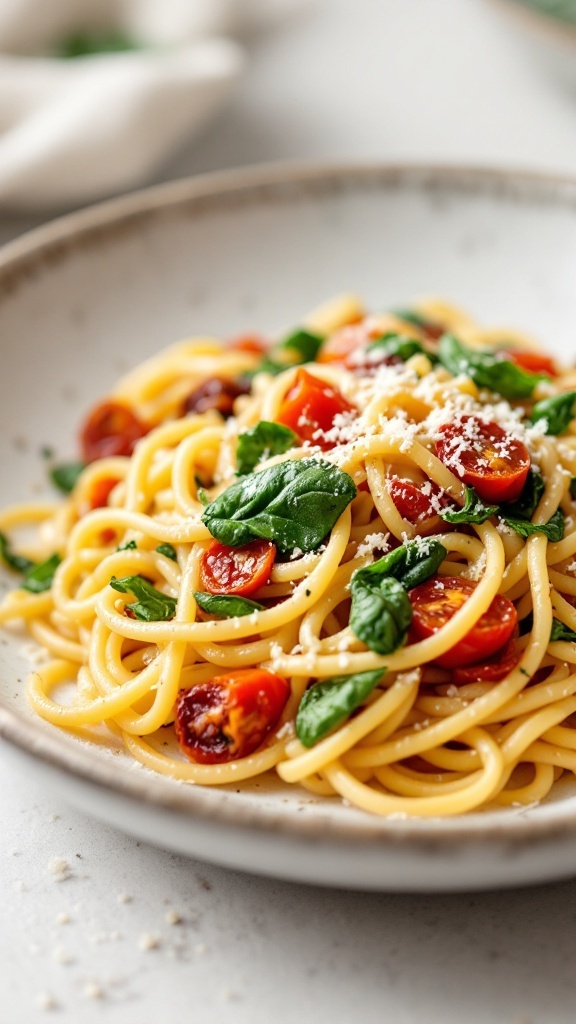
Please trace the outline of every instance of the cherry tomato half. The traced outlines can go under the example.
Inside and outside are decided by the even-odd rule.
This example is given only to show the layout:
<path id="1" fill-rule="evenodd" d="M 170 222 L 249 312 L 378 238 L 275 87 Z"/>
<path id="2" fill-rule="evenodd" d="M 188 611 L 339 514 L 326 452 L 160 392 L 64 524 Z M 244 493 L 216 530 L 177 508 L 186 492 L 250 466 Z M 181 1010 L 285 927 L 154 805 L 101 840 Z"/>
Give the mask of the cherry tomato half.
<path id="1" fill-rule="evenodd" d="M 425 520 L 438 515 L 438 500 L 443 506 L 449 504 L 438 488 L 431 484 L 431 494 L 423 494 L 422 485 L 417 485 L 411 481 L 391 476 L 387 483 L 389 494 L 400 515 L 413 525 L 417 525 Z M 435 496 L 437 501 L 432 502 Z"/>
<path id="2" fill-rule="evenodd" d="M 89 498 L 90 509 L 94 509 L 107 506 L 110 493 L 119 482 L 118 478 L 102 478 L 95 481 L 92 486 Z"/>
<path id="3" fill-rule="evenodd" d="M 217 410 L 224 418 L 228 418 L 233 414 L 234 404 L 237 397 L 248 392 L 249 388 L 230 379 L 215 377 L 206 380 L 185 399 L 183 409 L 183 414 L 194 413 L 201 414 L 211 410 Z"/>
<path id="4" fill-rule="evenodd" d="M 227 348 L 232 350 L 262 355 L 269 351 L 270 345 L 266 338 L 258 334 L 252 333 L 248 333 L 232 337 L 227 344 Z"/>
<path id="5" fill-rule="evenodd" d="M 500 352 L 505 358 L 529 373 L 542 374 L 553 377 L 558 376 L 558 370 L 554 361 L 551 357 L 537 352 L 511 349 Z"/>
<path id="6" fill-rule="evenodd" d="M 505 596 L 497 595 L 487 610 L 463 638 L 453 647 L 436 659 L 436 664 L 444 668 L 457 668 L 473 664 L 489 657 L 499 651 L 511 637 L 517 625 L 517 614 L 514 606 Z M 413 612 L 411 632 L 415 639 L 422 640 L 431 636 L 444 626 L 465 603 L 478 585 L 472 581 L 456 577 L 435 577 L 412 589 L 409 594 Z"/>
<path id="7" fill-rule="evenodd" d="M 382 330 L 368 319 L 341 327 L 333 333 L 323 342 L 317 357 L 318 363 L 346 363 L 348 358 L 360 348 L 363 348 L 382 334 Z"/>
<path id="8" fill-rule="evenodd" d="M 287 393 L 281 405 L 276 421 L 292 429 L 302 440 L 318 446 L 325 450 L 332 448 L 336 442 L 322 436 L 333 427 L 335 418 L 338 414 L 349 413 L 356 413 L 355 407 L 349 403 L 339 391 L 324 381 L 314 376 L 304 369 L 299 369 L 296 375 L 294 385 Z"/>
<path id="9" fill-rule="evenodd" d="M 530 455 L 524 444 L 509 435 L 495 422 L 486 423 L 473 416 L 463 416 L 458 424 L 446 424 L 439 428 L 440 437 L 437 442 L 436 453 L 439 459 L 466 484 L 473 486 L 481 499 L 487 502 L 503 502 L 516 500 L 522 491 L 530 468 Z"/>
<path id="10" fill-rule="evenodd" d="M 519 662 L 520 656 L 514 637 L 512 637 L 505 646 L 489 659 L 474 665 L 453 669 L 452 682 L 456 685 L 463 685 L 478 682 L 498 682 L 511 672 Z"/>
<path id="11" fill-rule="evenodd" d="M 137 441 L 149 432 L 150 427 L 142 422 L 128 406 L 116 401 L 105 401 L 93 409 L 85 422 L 81 431 L 81 447 L 84 461 L 89 463 L 105 457 L 131 455 Z"/>
<path id="12" fill-rule="evenodd" d="M 262 743 L 278 723 L 290 693 L 290 687 L 285 679 L 263 669 L 238 670 L 181 692 L 176 705 L 176 735 L 182 750 L 190 760 L 203 764 L 224 763 L 251 755 Z"/>
<path id="13" fill-rule="evenodd" d="M 260 539 L 243 546 L 234 548 L 214 540 L 202 555 L 200 566 L 200 576 L 204 590 L 212 594 L 238 595 L 247 596 L 253 593 L 268 582 L 276 556 L 276 546 L 268 541 Z"/>

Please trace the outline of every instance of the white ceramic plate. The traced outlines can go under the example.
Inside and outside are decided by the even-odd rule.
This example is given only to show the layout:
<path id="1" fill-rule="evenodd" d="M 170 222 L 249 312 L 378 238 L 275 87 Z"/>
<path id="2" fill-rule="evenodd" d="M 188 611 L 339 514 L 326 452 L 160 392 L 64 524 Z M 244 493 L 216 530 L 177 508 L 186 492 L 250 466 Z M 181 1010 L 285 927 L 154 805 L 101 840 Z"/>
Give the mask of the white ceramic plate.
<path id="1" fill-rule="evenodd" d="M 2 399 L 0 406 L 0 503 L 42 494 L 44 470 L 39 449 L 48 444 L 62 456 L 73 454 L 76 426 L 86 408 L 108 389 L 120 372 L 180 337 L 198 331 L 230 333 L 252 328 L 273 332 L 295 324 L 304 311 L 340 290 L 360 290 L 371 307 L 388 308 L 424 293 L 440 293 L 467 307 L 486 323 L 508 323 L 536 333 L 567 361 L 576 354 L 576 182 L 500 173 L 457 170 L 374 167 L 324 170 L 272 169 L 206 177 L 149 191 L 68 217 L 11 244 L 0 258 L 0 328 Z M 452 890 L 524 884 L 576 874 L 576 785 L 558 786 L 551 801 L 532 809 L 483 812 L 457 820 L 382 820 L 267 779 L 235 791 L 186 786 L 153 776 L 121 755 L 88 746 L 31 717 L 21 694 L 29 666 L 21 656 L 22 638 L 10 635 L 0 640 L 0 730 L 8 742 L 1 747 L 83 810 L 158 845 L 234 867 L 285 878 L 353 888 L 393 890 Z"/>

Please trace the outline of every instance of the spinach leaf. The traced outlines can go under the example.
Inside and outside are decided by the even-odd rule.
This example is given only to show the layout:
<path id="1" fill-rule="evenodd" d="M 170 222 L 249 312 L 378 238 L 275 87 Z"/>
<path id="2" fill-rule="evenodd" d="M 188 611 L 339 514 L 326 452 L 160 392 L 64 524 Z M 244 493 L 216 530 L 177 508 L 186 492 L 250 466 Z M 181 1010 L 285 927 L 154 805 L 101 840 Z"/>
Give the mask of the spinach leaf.
<path id="1" fill-rule="evenodd" d="M 410 541 L 390 552 L 377 561 L 357 571 L 353 578 L 357 577 L 362 574 L 367 578 L 378 579 L 391 576 L 399 580 L 406 589 L 411 589 L 434 575 L 447 554 L 445 547 L 438 541 L 431 539 L 425 539 L 418 541 Z"/>
<path id="2" fill-rule="evenodd" d="M 237 449 L 237 471 L 239 475 L 250 473 L 261 459 L 283 454 L 298 441 L 293 431 L 284 425 L 269 421 L 261 421 L 250 429 L 240 434 Z"/>
<path id="3" fill-rule="evenodd" d="M 389 654 L 405 642 L 406 631 L 412 619 L 412 608 L 406 591 L 433 576 L 448 552 L 438 541 L 430 540 L 425 542 L 412 541 L 394 550 L 373 564 L 358 570 L 353 574 L 351 582 L 351 597 L 350 626 L 355 635 L 372 650 L 380 654 Z"/>
<path id="4" fill-rule="evenodd" d="M 194 592 L 194 596 L 197 603 L 203 610 L 211 614 L 214 614 L 222 618 L 227 618 L 239 616 L 244 616 L 264 609 L 263 605 L 257 602 L 241 597 L 233 595 L 217 595 L 200 592 Z"/>
<path id="5" fill-rule="evenodd" d="M 553 618 L 550 636 L 550 642 L 559 641 L 576 642 L 576 632 L 571 629 L 559 620 L 557 618 Z"/>
<path id="6" fill-rule="evenodd" d="M 50 472 L 50 477 L 54 485 L 61 491 L 67 494 L 71 493 L 75 486 L 79 477 L 85 468 L 86 463 L 79 461 L 73 461 L 53 466 Z"/>
<path id="7" fill-rule="evenodd" d="M 146 579 L 139 574 L 118 579 L 114 576 L 110 581 L 110 586 L 117 591 L 124 594 L 131 594 L 136 598 L 136 602 L 129 605 L 130 609 L 138 619 L 146 622 L 168 620 L 174 617 L 176 609 L 176 600 L 160 592 Z"/>
<path id="8" fill-rule="evenodd" d="M 485 506 L 476 493 L 473 487 L 466 486 L 465 503 L 463 507 L 456 511 L 446 510 L 440 512 L 441 519 L 453 524 L 468 523 L 474 523 L 479 524 L 483 523 L 491 516 L 498 512 L 498 506 Z"/>
<path id="9" fill-rule="evenodd" d="M 541 400 L 535 404 L 530 415 L 530 419 L 534 424 L 543 419 L 547 420 L 546 435 L 560 435 L 566 431 L 575 414 L 574 409 L 576 401 L 576 391 L 571 391 L 563 394 Z"/>
<path id="10" fill-rule="evenodd" d="M 545 485 L 542 474 L 531 468 L 520 497 L 514 502 L 503 505 L 502 510 L 505 514 L 514 518 L 527 519 L 531 519 L 539 503 L 545 489 Z"/>
<path id="11" fill-rule="evenodd" d="M 408 627 L 412 620 L 412 608 L 406 590 L 398 580 L 392 577 L 381 578 L 380 580 L 363 577 L 359 579 L 357 574 L 353 578 L 351 586 L 352 601 L 349 624 L 355 635 L 373 651 L 382 655 L 389 654 L 404 644 Z"/>
<path id="12" fill-rule="evenodd" d="M 322 336 L 302 328 L 296 330 L 286 337 L 280 344 L 280 348 L 289 350 L 291 355 L 298 357 L 294 361 L 300 363 L 305 363 L 314 361 L 324 340 Z"/>
<path id="13" fill-rule="evenodd" d="M 569 487 L 569 491 L 572 498 L 576 500 L 576 476 L 572 476 L 570 484 Z"/>
<path id="14" fill-rule="evenodd" d="M 174 561 L 177 561 L 177 553 L 174 547 L 169 543 L 162 543 L 156 547 L 156 551 L 166 557 Z"/>
<path id="15" fill-rule="evenodd" d="M 370 694 L 378 684 L 385 674 L 385 669 L 331 678 L 314 684 L 305 691 L 299 706 L 295 721 L 296 733 L 302 744 L 307 747 L 311 747 L 326 735 L 345 721 L 350 715 Z"/>
<path id="16" fill-rule="evenodd" d="M 74 59 L 104 53 L 117 53 L 142 49 L 139 43 L 121 30 L 100 32 L 77 32 L 64 38 L 59 45 L 56 56 L 62 59 Z"/>
<path id="17" fill-rule="evenodd" d="M 329 463 L 310 458 L 301 460 L 290 460 L 242 478 L 228 488 L 205 509 L 201 519 L 216 540 L 235 547 L 246 544 L 258 537 L 273 541 L 281 552 L 287 552 L 299 547 L 304 553 L 316 549 L 356 494 L 356 486 L 349 475 Z"/>
<path id="18" fill-rule="evenodd" d="M 0 531 L 0 558 L 4 561 L 7 566 L 20 573 L 26 573 L 35 567 L 35 563 L 24 557 L 13 552 L 7 537 Z"/>
<path id="19" fill-rule="evenodd" d="M 278 361 L 267 356 L 264 356 L 258 365 L 254 369 L 245 371 L 243 376 L 247 381 L 251 381 L 256 374 L 266 372 L 273 376 L 275 376 L 287 369 L 292 364 L 284 362 L 284 363 Z"/>
<path id="20" fill-rule="evenodd" d="M 34 566 L 27 571 L 22 584 L 22 588 L 34 594 L 40 594 L 50 589 L 52 585 L 54 574 L 61 561 L 61 557 L 57 554 L 54 554 L 45 561 Z"/>
<path id="21" fill-rule="evenodd" d="M 131 540 L 122 544 L 117 547 L 116 551 L 119 552 L 130 550 L 137 550 L 137 544 L 135 540 Z"/>
<path id="22" fill-rule="evenodd" d="M 548 379 L 543 376 L 526 372 L 511 362 L 489 351 L 474 350 L 461 343 L 454 335 L 446 334 L 440 339 L 438 353 L 441 364 L 455 376 L 463 374 L 471 378 L 477 386 L 498 393 L 508 399 L 518 399 L 530 397 L 539 380 Z"/>
<path id="23" fill-rule="evenodd" d="M 422 353 L 429 356 L 421 342 L 418 340 L 402 334 L 398 334 L 394 332 L 387 332 L 368 346 L 366 350 L 368 354 L 375 351 L 382 351 L 389 356 L 396 356 L 405 361 L 406 361 L 416 354 Z"/>
<path id="24" fill-rule="evenodd" d="M 395 316 L 405 322 L 420 328 L 425 328 L 430 321 L 426 318 L 415 311 L 410 309 L 395 309 L 393 312 Z"/>
<path id="25" fill-rule="evenodd" d="M 535 524 L 526 519 L 507 516 L 503 517 L 506 524 L 521 536 L 525 538 L 537 533 L 543 533 L 552 542 L 558 542 L 563 539 L 565 528 L 565 518 L 561 509 L 558 509 L 547 523 L 543 524 Z"/>

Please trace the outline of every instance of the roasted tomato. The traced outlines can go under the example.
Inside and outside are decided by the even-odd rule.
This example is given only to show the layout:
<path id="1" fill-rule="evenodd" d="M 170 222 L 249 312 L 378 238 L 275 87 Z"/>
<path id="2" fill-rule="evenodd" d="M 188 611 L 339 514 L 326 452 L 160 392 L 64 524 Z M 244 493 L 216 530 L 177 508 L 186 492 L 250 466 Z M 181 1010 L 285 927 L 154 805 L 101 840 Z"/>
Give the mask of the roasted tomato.
<path id="1" fill-rule="evenodd" d="M 476 417 L 470 415 L 462 417 L 459 423 L 440 426 L 436 449 L 437 457 L 466 484 L 474 487 L 480 498 L 487 502 L 504 502 L 516 500 L 520 496 L 530 470 L 530 458 L 528 450 L 522 442 L 512 437 L 494 422 L 485 423 Z"/>
<path id="2" fill-rule="evenodd" d="M 234 548 L 216 541 L 211 543 L 202 556 L 200 567 L 201 582 L 205 591 L 212 594 L 247 596 L 253 593 L 268 582 L 276 556 L 276 545 L 261 538 L 247 545 Z"/>
<path id="3" fill-rule="evenodd" d="M 150 427 L 142 422 L 129 407 L 117 401 L 106 401 L 94 408 L 88 417 L 81 431 L 81 447 L 84 461 L 89 463 L 105 457 L 131 455 L 137 441 L 149 432 Z"/>
<path id="4" fill-rule="evenodd" d="M 430 518 L 438 515 L 438 507 L 449 504 L 441 492 L 434 484 L 424 485 L 417 485 L 411 481 L 391 476 L 387 483 L 389 493 L 400 515 L 413 525 L 417 525 Z M 431 493 L 423 493 L 423 486 Z"/>
<path id="5" fill-rule="evenodd" d="M 517 624 L 517 614 L 514 606 L 505 596 L 497 595 L 487 610 L 463 638 L 453 647 L 436 659 L 436 663 L 444 668 L 457 668 L 474 664 L 492 656 L 506 644 L 513 634 Z M 415 640 L 423 640 L 431 636 L 444 626 L 471 596 L 477 585 L 472 581 L 456 577 L 442 577 L 436 576 L 411 590 L 409 595 L 413 611 L 411 634 Z"/>
<path id="6" fill-rule="evenodd" d="M 454 669 L 452 679 L 454 685 L 463 685 L 478 682 L 495 682 L 501 680 L 513 670 L 519 662 L 520 654 L 513 636 L 503 648 L 496 653 L 493 657 L 474 665 Z"/>
<path id="7" fill-rule="evenodd" d="M 500 352 L 505 358 L 529 373 L 540 374 L 553 377 L 558 376 L 558 370 L 554 361 L 550 356 L 532 351 L 511 349 Z"/>
<path id="8" fill-rule="evenodd" d="M 269 350 L 270 346 L 269 342 L 263 336 L 253 333 L 248 333 L 232 337 L 227 344 L 227 348 L 232 350 L 263 355 Z"/>
<path id="9" fill-rule="evenodd" d="M 175 729 L 178 741 L 183 751 L 190 760 L 203 764 L 223 763 L 245 757 L 257 750 L 278 723 L 290 693 L 290 687 L 285 679 L 263 669 L 246 669 L 232 672 L 181 692 L 177 701 Z"/>
<path id="10" fill-rule="evenodd" d="M 233 413 L 234 402 L 240 395 L 248 393 L 249 387 L 229 379 L 214 377 L 205 381 L 184 400 L 183 414 L 194 413 L 201 414 L 211 410 L 216 410 L 225 418 L 229 418 Z"/>
<path id="11" fill-rule="evenodd" d="M 102 478 L 95 481 L 91 489 L 89 498 L 90 508 L 93 509 L 104 507 L 108 504 L 108 499 L 111 492 L 119 481 L 117 478 Z"/>
<path id="12" fill-rule="evenodd" d="M 370 318 L 359 322 L 343 326 L 330 335 L 323 343 L 317 357 L 318 363 L 344 363 L 359 349 L 364 348 L 383 333 L 381 328 L 371 323 Z"/>
<path id="13" fill-rule="evenodd" d="M 339 414 L 356 414 L 356 408 L 349 403 L 339 391 L 324 381 L 314 376 L 304 369 L 299 369 L 293 386 L 286 395 L 278 413 L 277 422 L 285 425 L 292 429 L 302 440 L 318 446 L 325 450 L 332 448 L 336 442 L 327 439 L 324 435 L 333 428 L 335 417 Z"/>

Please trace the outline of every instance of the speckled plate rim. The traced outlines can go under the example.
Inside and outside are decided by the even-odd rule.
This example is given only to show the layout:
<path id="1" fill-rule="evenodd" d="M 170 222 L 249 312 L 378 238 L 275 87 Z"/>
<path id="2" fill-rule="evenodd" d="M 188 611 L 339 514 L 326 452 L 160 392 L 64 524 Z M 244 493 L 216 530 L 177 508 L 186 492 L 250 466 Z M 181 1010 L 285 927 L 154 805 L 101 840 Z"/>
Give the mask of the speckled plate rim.
<path id="1" fill-rule="evenodd" d="M 455 194 L 492 195 L 536 204 L 545 203 L 576 209 L 576 178 L 512 170 L 437 165 L 356 163 L 323 165 L 277 164 L 207 174 L 154 187 L 69 214 L 32 231 L 5 246 L 0 252 L 0 302 L 42 269 L 116 234 L 180 206 L 196 213 L 248 201 L 278 200 L 305 191 L 314 194 L 361 188 L 411 188 L 425 192 L 452 190 Z M 302 815 L 283 805 L 281 809 L 254 800 L 249 807 L 232 792 L 206 787 L 180 786 L 146 772 L 119 771 L 115 762 L 96 757 L 87 746 L 48 728 L 45 723 L 27 718 L 0 702 L 0 736 L 25 755 L 59 773 L 142 805 L 173 813 L 190 821 L 199 820 L 255 831 L 274 831 L 296 839 L 321 840 L 359 846 L 368 843 L 384 843 L 441 853 L 458 843 L 506 841 L 512 848 L 526 843 L 576 835 L 576 804 L 572 799 L 568 808 L 563 800 L 547 805 L 542 817 L 527 819 L 505 812 L 489 822 L 480 814 L 461 819 L 415 819 L 404 821 L 371 817 L 333 820 L 328 805 L 319 805 L 311 814 Z"/>

